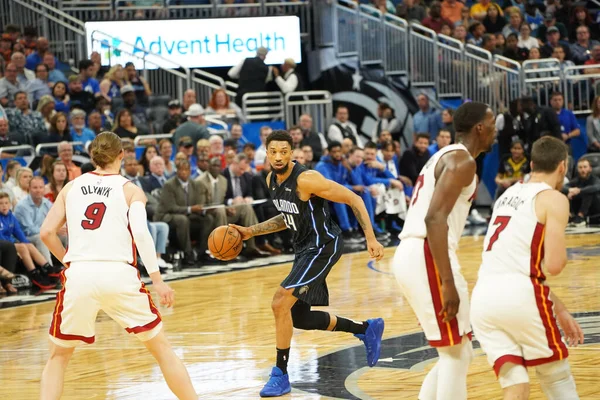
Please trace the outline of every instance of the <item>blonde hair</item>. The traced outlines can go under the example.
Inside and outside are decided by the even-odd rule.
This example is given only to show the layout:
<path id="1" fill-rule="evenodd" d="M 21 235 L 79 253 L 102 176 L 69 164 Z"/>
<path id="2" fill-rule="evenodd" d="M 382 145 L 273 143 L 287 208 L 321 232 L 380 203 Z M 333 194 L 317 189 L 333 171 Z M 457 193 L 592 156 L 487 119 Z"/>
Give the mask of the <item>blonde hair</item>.
<path id="1" fill-rule="evenodd" d="M 33 176 L 33 172 L 31 168 L 26 167 L 22 167 L 17 170 L 17 171 L 15 179 L 16 185 L 16 186 L 20 187 L 20 179 L 22 174 L 26 172 L 28 172 L 32 174 L 32 178 Z"/>
<path id="2" fill-rule="evenodd" d="M 121 139 L 114 133 L 107 131 L 103 131 L 93 141 L 90 146 L 90 152 L 93 163 L 101 168 L 105 168 L 108 165 L 114 162 L 123 149 Z"/>
<path id="3" fill-rule="evenodd" d="M 121 64 L 117 64 L 113 66 L 112 66 L 109 70 L 104 76 L 104 78 L 109 80 L 110 81 L 114 81 L 114 76 L 116 72 L 120 69 L 123 70 L 123 66 Z M 127 82 L 126 76 L 123 80 Z"/>

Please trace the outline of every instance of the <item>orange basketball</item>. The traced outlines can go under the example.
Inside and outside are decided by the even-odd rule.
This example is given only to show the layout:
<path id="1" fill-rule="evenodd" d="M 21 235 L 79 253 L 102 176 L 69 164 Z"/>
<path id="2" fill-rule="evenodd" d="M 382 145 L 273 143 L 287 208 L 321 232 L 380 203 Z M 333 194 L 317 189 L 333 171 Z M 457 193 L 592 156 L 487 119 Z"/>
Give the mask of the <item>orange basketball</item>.
<path id="1" fill-rule="evenodd" d="M 228 261 L 237 257 L 240 253 L 243 247 L 242 242 L 242 238 L 237 230 L 228 226 L 219 226 L 208 236 L 208 247 L 212 255 L 216 258 L 223 261 Z"/>

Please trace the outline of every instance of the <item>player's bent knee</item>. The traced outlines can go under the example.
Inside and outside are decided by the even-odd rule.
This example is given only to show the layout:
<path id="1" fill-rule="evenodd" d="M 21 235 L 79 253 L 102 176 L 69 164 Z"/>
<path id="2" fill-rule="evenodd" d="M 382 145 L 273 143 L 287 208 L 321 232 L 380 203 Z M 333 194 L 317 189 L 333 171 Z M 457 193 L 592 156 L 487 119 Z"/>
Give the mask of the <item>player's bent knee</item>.
<path id="1" fill-rule="evenodd" d="M 500 386 L 504 389 L 514 386 L 518 385 L 527 384 L 529 383 L 529 378 L 527 370 L 525 366 L 508 362 L 499 369 L 498 379 Z"/>
<path id="2" fill-rule="evenodd" d="M 536 373 L 541 383 L 548 382 L 552 382 L 569 378 L 571 376 L 571 372 L 570 367 L 567 360 L 562 360 L 558 361 L 552 362 L 540 365 L 536 367 Z"/>
<path id="3" fill-rule="evenodd" d="M 136 336 L 140 341 L 145 342 L 146 342 L 156 337 L 161 331 L 163 326 L 163 325 L 164 324 L 161 322 L 153 328 L 147 331 L 141 332 L 136 334 Z"/>
<path id="4" fill-rule="evenodd" d="M 543 390 L 549 400 L 575 400 L 579 399 L 576 388 L 575 382 L 571 373 L 570 367 L 567 360 L 560 360 L 536 367 L 536 372 Z"/>

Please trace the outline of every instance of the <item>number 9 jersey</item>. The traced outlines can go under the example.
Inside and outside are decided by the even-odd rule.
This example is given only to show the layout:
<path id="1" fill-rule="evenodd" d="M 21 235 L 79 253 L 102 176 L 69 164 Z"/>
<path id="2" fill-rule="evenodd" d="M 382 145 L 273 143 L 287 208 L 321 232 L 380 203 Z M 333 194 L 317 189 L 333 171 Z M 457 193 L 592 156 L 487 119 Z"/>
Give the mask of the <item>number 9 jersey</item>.
<path id="1" fill-rule="evenodd" d="M 123 186 L 130 181 L 118 174 L 110 175 L 101 175 L 94 172 L 89 172 L 75 179 L 66 197 L 66 217 L 68 232 L 68 245 L 67 252 L 64 258 L 64 263 L 86 261 L 107 261 L 124 262 L 135 266 L 136 260 L 136 254 L 135 245 L 129 227 L 128 213 L 129 209 L 125 197 Z"/>

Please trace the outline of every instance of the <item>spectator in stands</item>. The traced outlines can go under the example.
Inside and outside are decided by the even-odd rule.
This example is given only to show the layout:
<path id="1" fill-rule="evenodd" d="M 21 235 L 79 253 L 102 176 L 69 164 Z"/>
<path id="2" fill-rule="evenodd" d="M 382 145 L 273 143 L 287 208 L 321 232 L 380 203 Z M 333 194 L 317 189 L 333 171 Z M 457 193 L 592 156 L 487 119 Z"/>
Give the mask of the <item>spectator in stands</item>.
<path id="1" fill-rule="evenodd" d="M 452 143 L 451 133 L 445 129 L 441 129 L 438 134 L 435 140 L 435 143 L 431 144 L 427 149 L 432 157 L 436 152 Z"/>
<path id="2" fill-rule="evenodd" d="M 314 131 L 313 128 L 313 121 L 312 117 L 308 114 L 302 114 L 299 119 L 299 124 L 303 132 L 304 137 L 303 144 L 309 145 L 312 147 L 314 155 L 314 161 L 317 162 L 319 161 L 323 153 L 327 148 L 327 141 L 323 133 Z"/>
<path id="3" fill-rule="evenodd" d="M 17 79 L 21 84 L 26 85 L 35 78 L 34 72 L 26 68 L 25 67 L 25 55 L 20 52 L 13 52 L 11 56 L 11 60 L 12 64 L 16 67 L 17 73 Z"/>
<path id="4" fill-rule="evenodd" d="M 527 22 L 523 22 L 520 27 L 519 34 L 518 47 L 525 48 L 529 50 L 533 48 L 539 48 L 539 41 L 535 38 L 531 36 L 532 30 L 530 26 Z"/>
<path id="5" fill-rule="evenodd" d="M 50 178 L 48 184 L 45 185 L 44 192 L 44 197 L 48 199 L 49 201 L 54 202 L 62 189 L 65 185 L 69 182 L 67 169 L 65 165 L 62 161 L 55 161 L 52 165 L 50 171 Z"/>
<path id="6" fill-rule="evenodd" d="M 302 148 L 303 153 L 304 151 L 305 159 L 305 166 L 309 169 L 314 169 L 316 163 L 314 160 L 314 153 L 313 148 L 309 145 L 303 145 Z"/>
<path id="7" fill-rule="evenodd" d="M 580 65 L 584 64 L 586 61 L 590 60 L 592 56 L 591 53 L 592 48 L 600 45 L 599 41 L 590 39 L 590 31 L 588 27 L 583 25 L 577 27 L 576 33 L 576 37 L 577 41 L 570 46 L 571 54 L 571 59 L 575 64 Z"/>
<path id="8" fill-rule="evenodd" d="M 81 79 L 81 77 L 77 75 L 73 75 L 69 77 L 69 92 L 68 96 L 69 100 L 69 109 L 63 111 L 68 112 L 70 108 L 79 108 L 83 110 L 87 113 L 91 112 L 95 107 L 95 98 L 93 94 L 87 91 L 84 91 Z M 54 92 L 55 98 L 57 94 L 56 89 Z M 55 87 L 60 84 L 56 83 Z M 62 111 L 59 108 L 58 111 Z M 59 104 L 57 101 L 57 105 Z"/>
<path id="9" fill-rule="evenodd" d="M 236 152 L 239 152 L 238 153 L 242 151 L 245 144 L 249 143 L 248 139 L 243 135 L 243 129 L 241 125 L 239 124 L 232 124 L 230 130 L 230 138 L 236 141 L 236 145 L 237 147 Z"/>
<path id="10" fill-rule="evenodd" d="M 483 37 L 485 33 L 485 28 L 482 23 L 477 21 L 469 26 L 469 33 L 467 41 L 470 44 L 477 46 L 481 46 L 483 41 Z"/>
<path id="11" fill-rule="evenodd" d="M 36 42 L 35 47 L 36 45 L 36 50 L 31 53 L 31 54 L 27 56 L 26 61 L 25 67 L 30 70 L 34 70 L 38 65 L 43 63 L 45 55 L 48 53 L 49 47 L 49 42 L 47 38 L 43 37 L 39 37 Z"/>
<path id="12" fill-rule="evenodd" d="M 135 95 L 134 88 L 130 85 L 124 85 L 121 89 L 121 97 L 122 95 L 124 109 L 128 110 L 133 120 L 133 125 L 138 129 L 138 135 L 142 135 L 150 133 L 150 129 L 147 120 L 146 113 L 146 109 L 137 103 L 136 93 Z"/>
<path id="13" fill-rule="evenodd" d="M 11 160 L 7 163 L 5 181 L 5 186 L 12 190 L 16 187 L 16 175 L 18 171 L 22 166 L 19 162 L 15 160 Z"/>
<path id="14" fill-rule="evenodd" d="M 50 178 L 52 165 L 54 162 L 54 158 L 48 154 L 43 154 L 40 165 L 39 170 L 34 172 L 34 177 L 39 176 L 44 180 L 44 184 L 48 183 Z"/>
<path id="15" fill-rule="evenodd" d="M 266 65 L 264 61 L 266 58 L 269 50 L 264 47 L 259 47 L 256 52 L 256 56 L 251 58 L 247 58 L 231 68 L 228 72 L 228 76 L 233 79 L 237 79 L 239 85 L 236 96 L 236 103 L 242 108 L 242 103 L 243 95 L 247 93 L 264 92 L 266 87 L 266 83 L 272 80 L 272 68 Z"/>
<path id="16" fill-rule="evenodd" d="M 194 89 L 188 89 L 184 92 L 183 99 L 183 112 L 187 112 L 190 106 L 194 104 L 197 104 L 197 95 Z"/>
<path id="17" fill-rule="evenodd" d="M 115 120 L 115 124 L 111 130 L 121 138 L 127 138 L 134 139 L 138 134 L 138 130 L 135 125 L 130 111 L 127 109 L 122 109 L 117 115 Z"/>
<path id="18" fill-rule="evenodd" d="M 445 19 L 441 16 L 441 4 L 435 0 L 431 5 L 429 9 L 429 15 L 422 20 L 422 25 L 428 28 L 433 30 L 437 33 L 440 33 L 443 24 L 453 25 L 451 22 Z"/>
<path id="19" fill-rule="evenodd" d="M 381 145 L 381 159 L 386 170 L 390 172 L 396 180 L 399 176 L 399 157 L 395 153 L 395 147 L 393 141 L 389 141 Z"/>
<path id="20" fill-rule="evenodd" d="M 103 67 L 102 62 L 100 53 L 96 51 L 95 51 L 90 54 L 90 59 L 93 63 L 94 67 L 94 76 L 97 80 L 101 80 L 108 71 L 110 67 L 104 66 Z"/>
<path id="21" fill-rule="evenodd" d="M 521 12 L 517 8 L 512 8 L 508 14 L 509 20 L 507 24 L 502 28 L 502 33 L 506 39 L 512 32 L 516 35 L 520 34 L 520 29 L 523 19 Z"/>
<path id="22" fill-rule="evenodd" d="M 23 35 L 17 43 L 22 46 L 24 55 L 27 56 L 31 54 L 35 51 L 36 47 L 36 39 L 38 35 L 36 28 L 32 26 L 26 26 L 23 30 Z"/>
<path id="23" fill-rule="evenodd" d="M 19 136 L 15 134 L 10 134 L 9 129 L 9 121 L 6 119 L 0 119 L 0 147 L 4 147 L 15 146 L 20 145 Z M 1 158 L 13 158 L 14 154 L 3 153 Z"/>
<path id="24" fill-rule="evenodd" d="M 265 144 L 266 142 L 266 138 L 272 133 L 272 129 L 268 126 L 262 126 L 260 129 L 259 138 L 261 143 L 259 147 L 256 149 L 254 161 L 256 167 L 258 171 L 262 170 L 263 164 L 266 157 L 267 152 Z"/>
<path id="25" fill-rule="evenodd" d="M 2 63 L 6 63 L 10 62 L 10 57 L 12 53 L 12 42 L 9 36 L 5 33 L 0 36 L 0 59 L 4 62 Z"/>
<path id="26" fill-rule="evenodd" d="M 63 82 L 56 82 L 52 89 L 52 95 L 55 101 L 55 110 L 58 112 L 62 112 L 66 114 L 70 113 L 70 98 L 67 89 L 67 85 Z"/>
<path id="27" fill-rule="evenodd" d="M 346 160 L 349 153 L 353 146 L 355 146 L 355 145 L 350 138 L 344 138 L 344 139 L 341 144 L 342 150 L 342 154 L 343 160 Z"/>
<path id="28" fill-rule="evenodd" d="M 284 62 L 281 67 L 281 76 L 279 71 L 276 67 L 272 67 L 273 75 L 275 78 L 275 82 L 283 94 L 294 92 L 299 92 L 304 90 L 304 86 L 301 78 L 296 72 L 296 62 L 291 58 L 286 58 Z"/>
<path id="29" fill-rule="evenodd" d="M 68 124 L 67 115 L 62 112 L 58 112 L 51 118 L 51 125 L 49 131 L 49 135 L 47 141 L 49 143 L 57 143 L 63 141 L 71 142 L 73 139 L 70 133 L 70 128 Z"/>
<path id="30" fill-rule="evenodd" d="M 180 125 L 174 132 L 172 139 L 177 144 L 181 138 L 186 136 L 190 138 L 194 145 L 199 139 L 207 139 L 210 135 L 205 125 L 204 108 L 198 104 L 192 104 L 185 114 L 188 120 Z"/>
<path id="31" fill-rule="evenodd" d="M 292 140 L 293 144 L 292 149 L 300 148 L 302 144 L 302 142 L 304 138 L 302 131 L 300 127 L 296 125 L 296 126 L 291 127 L 288 131 L 292 138 Z"/>
<path id="32" fill-rule="evenodd" d="M 51 126 L 51 120 L 56 113 L 55 108 L 55 102 L 54 98 L 50 95 L 45 95 L 39 100 L 36 111 L 40 112 L 42 116 L 47 130 L 49 130 Z"/>
<path id="33" fill-rule="evenodd" d="M 17 78 L 17 71 L 16 66 L 12 63 L 7 63 L 4 76 L 0 81 L 0 104 L 5 107 L 14 107 L 14 98 L 16 93 L 20 92 L 24 89 L 26 89 L 26 85 L 22 84 Z"/>
<path id="34" fill-rule="evenodd" d="M 442 123 L 442 129 L 451 132 L 452 142 L 454 142 L 455 138 L 455 131 L 453 121 L 453 116 L 454 110 L 450 108 L 447 108 L 442 111 L 441 115 Z"/>
<path id="35" fill-rule="evenodd" d="M 168 113 L 169 117 L 165 122 L 162 129 L 162 133 L 170 133 L 174 132 L 177 127 L 186 121 L 183 111 L 181 103 L 179 100 L 172 100 L 168 102 Z"/>
<path id="36" fill-rule="evenodd" d="M 404 176 L 407 176 L 411 181 L 414 186 L 421 170 L 424 166 L 431 156 L 428 149 L 430 137 L 429 133 L 423 132 L 416 134 L 416 138 L 412 148 L 405 150 L 400 160 L 400 170 Z"/>
<path id="37" fill-rule="evenodd" d="M 377 111 L 378 119 L 372 133 L 372 140 L 377 141 L 382 131 L 389 131 L 396 141 L 398 139 L 401 133 L 401 128 L 396 118 L 395 119 L 394 111 L 388 103 L 384 102 L 380 102 Z"/>
<path id="38" fill-rule="evenodd" d="M 149 174 L 147 177 L 148 187 L 146 191 L 150 193 L 154 190 L 162 188 L 166 182 L 168 178 L 165 174 L 165 164 L 163 159 L 159 156 L 155 156 L 150 159 L 149 165 Z"/>
<path id="39" fill-rule="evenodd" d="M 566 67 L 571 67 L 576 65 L 571 61 L 566 58 L 566 51 L 568 51 L 568 48 L 561 45 L 559 45 L 553 48 L 552 57 L 559 60 L 560 64 L 561 71 L 553 71 L 552 74 L 557 77 L 561 77 L 565 75 L 574 75 L 578 72 L 574 70 L 565 70 Z M 562 76 L 560 75 L 562 71 Z"/>
<path id="40" fill-rule="evenodd" d="M 24 198 L 16 205 L 14 214 L 21 226 L 22 230 L 28 241 L 32 243 L 48 262 L 52 264 L 50 252 L 40 238 L 40 228 L 50 209 L 53 205 L 48 199 L 44 197 L 44 183 L 42 177 L 33 177 L 30 182 L 29 195 Z M 63 227 L 58 235 L 65 239 L 63 242 L 66 242 L 66 228 Z"/>
<path id="41" fill-rule="evenodd" d="M 551 108 L 538 106 L 532 97 L 526 96 L 521 99 L 521 105 L 522 109 L 529 117 L 523 121 L 524 130 L 527 134 L 526 148 L 531 149 L 533 142 L 543 136 L 550 135 L 562 140 L 562 135 L 559 122 L 556 114 Z"/>
<path id="42" fill-rule="evenodd" d="M 302 165 L 304 165 L 306 161 L 305 159 L 304 152 L 299 148 L 292 150 L 292 160 Z"/>
<path id="43" fill-rule="evenodd" d="M 143 167 L 144 171 L 144 175 L 150 175 L 151 171 L 150 170 L 150 161 L 154 158 L 158 156 L 158 149 L 156 145 L 147 145 L 144 150 L 142 154 L 142 156 L 140 160 L 140 163 Z"/>
<path id="44" fill-rule="evenodd" d="M 73 153 L 73 147 L 71 143 L 63 141 L 58 144 L 58 154 L 61 160 L 67 168 L 69 181 L 73 180 L 81 175 L 81 169 L 72 161 Z"/>
<path id="45" fill-rule="evenodd" d="M 591 114 L 587 117 L 586 122 L 586 133 L 588 137 L 588 152 L 600 152 L 600 95 L 597 95 L 594 99 L 591 106 Z"/>
<path id="46" fill-rule="evenodd" d="M 422 21 L 426 16 L 426 12 L 424 7 L 419 4 L 415 4 L 415 0 L 405 0 L 401 3 L 398 3 L 396 7 L 396 15 L 408 21 Z"/>
<path id="47" fill-rule="evenodd" d="M 588 37 L 599 38 L 600 36 L 600 31 L 598 23 L 593 21 L 592 17 L 590 13 L 586 7 L 580 6 L 576 6 L 573 12 L 570 16 L 569 29 L 569 37 L 571 40 L 575 40 L 579 41 L 579 36 L 577 33 L 580 27 L 586 27 L 587 29 Z"/>
<path id="48" fill-rule="evenodd" d="M 478 2 L 472 5 L 470 9 L 470 16 L 480 21 L 481 21 L 486 17 L 488 9 L 491 7 L 494 7 L 498 9 L 500 16 L 504 16 L 502 10 L 500 6 L 490 0 L 478 0 Z"/>
<path id="49" fill-rule="evenodd" d="M 152 95 L 152 91 L 146 79 L 140 76 L 133 63 L 129 62 L 125 66 L 126 72 L 127 74 L 126 79 L 133 88 L 137 101 L 137 103 L 145 107 L 149 106 L 149 96 Z"/>
<path id="50" fill-rule="evenodd" d="M 209 167 L 209 157 L 207 153 L 201 153 L 196 156 L 196 170 L 193 179 L 196 179 L 202 175 L 203 173 L 208 171 Z M 214 157 L 212 158 L 217 158 L 221 159 L 218 157 Z"/>
<path id="51" fill-rule="evenodd" d="M 35 67 L 35 79 L 31 80 L 28 85 L 27 90 L 31 102 L 35 104 L 35 102 L 40 100 L 42 96 L 51 95 L 51 85 L 48 79 L 48 68 L 43 63 Z"/>
<path id="52" fill-rule="evenodd" d="M 543 41 L 544 40 L 550 41 L 550 37 L 548 35 L 552 29 L 552 33 L 556 32 L 556 37 L 555 41 L 557 42 L 560 40 L 564 41 L 568 40 L 568 33 L 565 25 L 559 22 L 557 23 L 553 13 L 547 11 L 544 16 L 544 23 L 538 27 L 537 32 L 537 38 Z"/>
<path id="53" fill-rule="evenodd" d="M 14 205 L 15 204 L 14 199 L 14 194 L 11 188 L 8 187 L 6 183 L 0 180 L 0 193 L 5 193 L 9 195 L 10 202 Z M 4 170 L 2 166 L 2 164 L 0 164 L 0 176 L 4 176 Z M 8 177 L 8 172 L 7 175 Z"/>
<path id="54" fill-rule="evenodd" d="M 86 127 L 86 114 L 84 110 L 78 109 L 74 109 L 70 115 L 71 129 L 70 133 L 73 140 L 77 142 L 81 142 L 85 145 L 89 141 L 93 141 L 95 138 L 94 132 Z M 77 146 L 78 151 L 83 151 L 83 147 Z"/>
<path id="55" fill-rule="evenodd" d="M 206 261 L 207 240 L 210 233 L 215 227 L 214 218 L 211 214 L 203 213 L 203 200 L 207 198 L 208 194 L 205 187 L 189 179 L 191 174 L 190 165 L 187 159 L 179 162 L 176 175 L 168 180 L 161 191 L 159 205 L 154 220 L 168 223 L 170 228 L 176 235 L 179 248 L 185 252 L 185 259 L 188 264 L 194 264 L 194 258 L 192 250 L 192 241 L 195 241 L 201 261 Z"/>
<path id="56" fill-rule="evenodd" d="M 54 54 L 47 52 L 43 58 L 43 64 L 47 66 L 49 73 L 48 77 L 48 81 L 54 84 L 58 82 L 62 82 L 66 84 L 69 82 L 67 78 L 62 71 L 56 68 L 56 59 Z"/>
<path id="57" fill-rule="evenodd" d="M 524 143 L 519 140 L 515 140 L 511 145 L 510 150 L 510 154 L 502 157 L 497 175 L 495 181 L 497 187 L 495 195 L 495 201 L 511 186 L 525 177 L 530 171 L 530 164 L 525 154 Z"/>
<path id="58" fill-rule="evenodd" d="M 500 10 L 496 7 L 488 7 L 486 15 L 482 23 L 485 28 L 485 32 L 493 34 L 496 34 L 502 31 L 506 25 L 506 19 L 500 14 Z"/>
<path id="59" fill-rule="evenodd" d="M 242 112 L 241 108 L 234 103 L 231 102 L 225 90 L 221 89 L 218 89 L 213 92 L 206 111 L 207 114 L 215 114 L 225 122 L 229 124 L 234 123 L 245 123 L 245 117 Z"/>
<path id="60" fill-rule="evenodd" d="M 495 55 L 496 54 L 501 55 L 505 48 L 506 40 L 503 34 L 501 33 L 497 33 L 499 34 L 493 35 L 495 38 L 495 48 L 491 49 L 493 50 Z"/>
<path id="61" fill-rule="evenodd" d="M 171 159 L 173 152 L 173 146 L 172 142 L 168 139 L 160 139 L 158 146 L 159 150 L 159 154 L 164 161 L 165 169 L 165 175 L 169 178 L 173 176 L 176 172 L 176 168 L 174 163 Z"/>
<path id="62" fill-rule="evenodd" d="M 600 44 L 594 46 L 591 51 L 591 58 L 584 63 L 584 65 L 593 65 L 600 64 Z M 600 68 L 587 68 L 582 72 L 585 74 L 595 75 L 596 74 L 600 74 Z M 593 78 L 593 82 L 597 84 L 598 80 Z M 600 92 L 596 86 L 596 93 Z"/>
<path id="63" fill-rule="evenodd" d="M 196 154 L 202 154 L 200 153 L 210 154 L 211 150 L 211 144 L 208 139 L 202 139 L 196 142 Z"/>
<path id="64" fill-rule="evenodd" d="M 17 258 L 17 253 L 14 244 L 8 241 L 0 241 L 0 263 L 4 266 L 0 268 L 0 295 L 13 295 L 18 293 L 18 290 L 11 284 L 16 275 L 14 273 L 16 268 Z"/>
<path id="65" fill-rule="evenodd" d="M 464 44 L 466 44 L 467 32 L 467 31 L 466 27 L 462 25 L 459 25 L 454 28 L 452 35 L 453 38 L 459 41 Z"/>
<path id="66" fill-rule="evenodd" d="M 125 71 L 121 64 L 117 64 L 111 68 L 105 75 L 99 86 L 101 95 L 110 102 L 111 102 L 114 97 L 121 97 L 121 88 L 127 84 L 125 77 Z"/>
<path id="67" fill-rule="evenodd" d="M 506 46 L 502 54 L 505 57 L 511 59 L 520 63 L 528 58 L 528 51 L 526 48 L 522 48 L 518 46 L 518 36 L 514 33 L 510 33 L 506 39 Z"/>
<path id="68" fill-rule="evenodd" d="M 484 34 L 482 38 L 481 47 L 485 50 L 489 52 L 493 55 L 500 55 L 502 51 L 499 51 L 497 47 L 496 36 L 492 34 Z"/>
<path id="69" fill-rule="evenodd" d="M 561 191 L 567 196 L 570 201 L 570 207 L 571 215 L 570 226 L 578 227 L 585 226 L 587 217 L 592 217 L 597 221 L 600 214 L 600 200 L 598 196 L 600 195 L 600 179 L 592 173 L 592 167 L 588 159 L 582 158 L 577 162 L 577 176 L 566 184 Z"/>
<path id="70" fill-rule="evenodd" d="M 568 143 L 572 137 L 580 136 L 580 127 L 573 112 L 564 108 L 564 97 L 562 93 L 558 92 L 554 92 L 551 96 L 551 106 L 556 114 L 560 124 L 561 132 L 563 141 Z"/>
<path id="71" fill-rule="evenodd" d="M 417 102 L 420 110 L 413 116 L 413 132 L 428 132 L 433 140 L 443 125 L 440 113 L 429 105 L 429 98 L 424 94 L 419 94 L 417 97 Z"/>
<path id="72" fill-rule="evenodd" d="M 15 109 L 8 108 L 6 112 L 9 121 L 11 132 L 18 133 L 19 140 L 23 143 L 30 143 L 34 146 L 47 140 L 48 134 L 42 115 L 38 112 L 30 109 L 29 101 L 26 93 L 21 91 L 15 94 Z"/>
<path id="73" fill-rule="evenodd" d="M 53 269 L 44 257 L 27 239 L 23 233 L 18 221 L 11 211 L 11 205 L 7 194 L 0 192 L 0 240 L 14 243 L 18 254 L 22 261 L 27 271 L 31 282 L 43 290 L 47 290 L 57 286 L 48 278 L 48 273 L 58 273 L 62 268 Z M 15 243 L 17 239 L 20 243 Z M 36 268 L 36 264 L 41 267 Z"/>
<path id="74" fill-rule="evenodd" d="M 25 167 L 21 167 L 17 170 L 15 179 L 16 185 L 12 189 L 14 196 L 14 200 L 17 204 L 24 198 L 29 194 L 29 188 L 30 182 L 33 177 L 33 171 L 29 168 Z"/>
<path id="75" fill-rule="evenodd" d="M 462 2 L 455 0 L 443 0 L 441 3 L 441 16 L 446 20 L 450 21 L 453 25 L 457 22 L 461 20 L 461 11 L 465 6 Z"/>
<path id="76" fill-rule="evenodd" d="M 80 79 L 84 91 L 91 93 L 93 96 L 97 96 L 101 95 L 99 82 L 94 77 L 97 71 L 95 66 L 92 60 L 86 59 L 79 62 Z"/>
<path id="77" fill-rule="evenodd" d="M 343 105 L 339 105 L 336 110 L 335 118 L 329 128 L 328 131 L 327 137 L 330 142 L 342 142 L 345 137 L 351 139 L 354 145 L 363 146 L 363 139 L 359 136 L 356 125 L 349 120 L 349 112 L 347 107 Z"/>
<path id="78" fill-rule="evenodd" d="M 103 126 L 102 117 L 102 115 L 96 110 L 94 111 L 88 115 L 88 127 L 94 134 L 96 136 L 103 131 L 107 130 L 111 130 L 109 126 Z"/>

